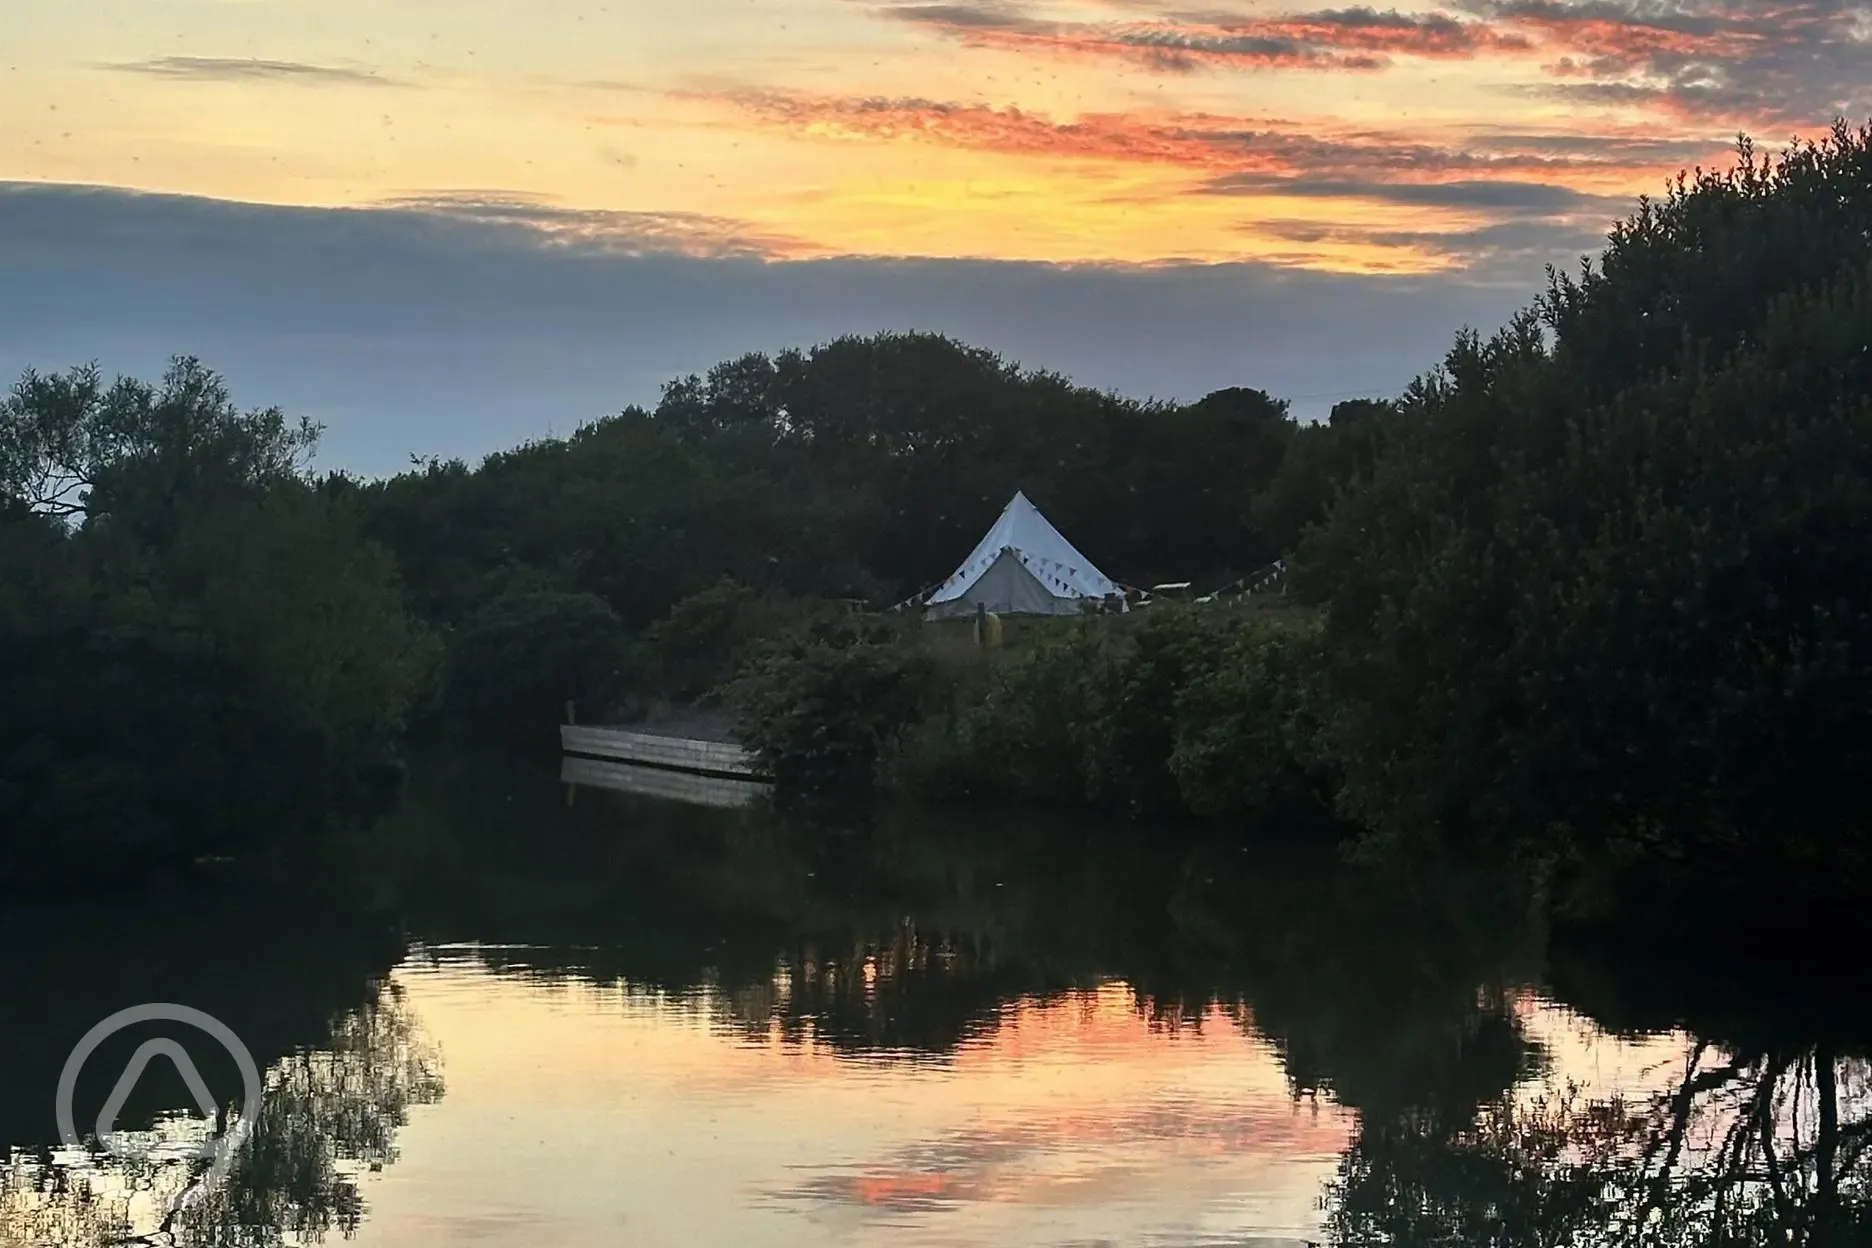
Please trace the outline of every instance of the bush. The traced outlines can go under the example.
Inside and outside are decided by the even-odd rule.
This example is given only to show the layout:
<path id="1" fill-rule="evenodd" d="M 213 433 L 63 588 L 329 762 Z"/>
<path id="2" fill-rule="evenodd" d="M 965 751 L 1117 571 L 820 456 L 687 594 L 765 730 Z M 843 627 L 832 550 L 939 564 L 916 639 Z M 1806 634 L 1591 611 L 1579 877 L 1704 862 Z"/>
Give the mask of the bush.
<path id="1" fill-rule="evenodd" d="M 506 595 L 484 605 L 449 643 L 444 701 L 450 731 L 461 736 L 514 743 L 547 743 L 564 716 L 564 703 L 608 709 L 620 691 L 626 651 L 625 635 L 619 618 L 603 600 L 588 594 L 544 592 Z"/>
<path id="2" fill-rule="evenodd" d="M 929 803 L 1011 800 L 1013 796 L 1005 770 L 991 764 L 995 752 L 983 746 L 975 731 L 985 720 L 950 708 L 907 726 L 880 755 L 874 780 L 881 791 Z"/>
<path id="3" fill-rule="evenodd" d="M 906 727 L 928 714 L 936 689 L 936 667 L 929 657 L 886 644 L 889 634 L 820 627 L 799 640 L 766 647 L 723 692 L 736 717 L 738 737 L 777 783 L 805 789 L 852 788 L 870 785 L 879 759 Z"/>
<path id="4" fill-rule="evenodd" d="M 1323 754 L 1321 683 L 1323 672 L 1321 633 L 1317 627 L 1261 626 L 1242 631 L 1208 670 L 1182 690 L 1176 702 L 1176 741 L 1168 763 L 1182 799 L 1192 812 L 1210 818 L 1240 819 L 1291 813 L 1320 814 L 1329 808 L 1337 777 Z"/>
<path id="5" fill-rule="evenodd" d="M 0 887 L 140 879 L 161 866 L 187 866 L 198 857 L 259 852 L 315 833 L 326 818 L 362 813 L 374 799 L 369 779 L 391 771 L 406 712 L 433 674 L 431 639 L 410 623 L 388 552 L 360 539 L 349 507 L 292 478 L 258 490 L 160 497 L 160 543 L 109 516 L 77 528 L 0 507 L 0 812 Z"/>
<path id="6" fill-rule="evenodd" d="M 675 701 L 692 701 L 731 678 L 743 659 L 747 645 L 761 630 L 755 617 L 762 604 L 756 593 L 726 577 L 715 585 L 676 602 L 669 615 L 646 630 L 641 647 L 641 672 L 645 685 L 655 693 Z"/>
<path id="7" fill-rule="evenodd" d="M 724 576 L 717 584 L 676 602 L 667 616 L 647 629 L 637 650 L 636 684 L 651 696 L 678 703 L 708 702 L 739 673 L 762 642 L 771 641 L 791 628 L 808 627 L 816 618 L 834 627 L 829 614 L 838 609 L 822 600 L 762 594 Z"/>
<path id="8" fill-rule="evenodd" d="M 1085 802 L 1086 730 L 1095 713 L 1094 691 L 1106 662 L 1105 644 L 1095 629 L 1081 626 L 1064 635 L 1040 640 L 1030 651 L 995 668 L 972 699 L 964 699 L 962 688 L 951 686 L 949 707 L 906 733 L 885 759 L 880 774 L 887 789 L 931 800 L 962 798 L 1076 804 Z"/>
<path id="9" fill-rule="evenodd" d="M 1120 808 L 1157 817 L 1192 814 L 1225 819 L 1301 814 L 1314 818 L 1328 811 L 1336 773 L 1323 757 L 1321 633 L 1316 623 L 1261 624 L 1224 611 L 1162 609 L 1125 635 L 1107 635 L 1087 626 L 1048 641 L 993 672 L 982 692 L 902 732 L 879 768 L 884 787 L 922 800 L 993 800 Z"/>
<path id="10" fill-rule="evenodd" d="M 1169 764 L 1178 738 L 1179 701 L 1186 689 L 1208 678 L 1243 626 L 1240 617 L 1228 611 L 1167 607 L 1154 608 L 1124 644 L 1108 646 L 1088 692 L 1091 713 L 1084 719 L 1085 755 L 1081 763 L 1087 799 L 1100 805 L 1121 807 L 1137 813 L 1181 813 L 1186 807 Z"/>
<path id="11" fill-rule="evenodd" d="M 1872 132 L 1839 129 L 1828 141 L 1688 180 L 1617 227 L 1602 258 L 1576 278 L 1556 274 L 1539 304 L 1489 340 L 1467 334 L 1400 402 L 1369 483 L 1343 500 L 1295 558 L 1295 590 L 1329 605 L 1334 752 L 1346 765 L 1340 806 L 1372 829 L 1500 852 L 1607 862 L 1627 852 L 1754 873 L 1772 861 L 1800 862 L 1814 876 L 1844 868 L 1869 843 L 1858 797 L 1872 756 L 1872 619 L 1864 595 L 1872 563 Z"/>

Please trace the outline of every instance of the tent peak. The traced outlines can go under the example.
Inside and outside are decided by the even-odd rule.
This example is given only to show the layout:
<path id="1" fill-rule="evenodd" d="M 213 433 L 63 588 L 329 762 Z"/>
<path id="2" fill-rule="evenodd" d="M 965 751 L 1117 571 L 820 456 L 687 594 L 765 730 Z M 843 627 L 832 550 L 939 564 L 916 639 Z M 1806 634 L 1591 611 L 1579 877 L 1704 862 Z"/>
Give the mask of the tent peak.
<path id="1" fill-rule="evenodd" d="M 1011 556 L 1045 599 L 1023 609 L 1044 608 L 1043 613 L 1066 613 L 1073 609 L 1065 605 L 1079 600 L 1104 598 L 1117 593 L 1119 589 L 1058 532 L 1021 490 L 1017 490 L 989 531 L 943 586 L 928 601 L 931 607 L 939 610 L 947 603 L 967 600 L 977 582 L 987 579 L 999 585 L 996 594 L 1010 592 L 1005 573 L 993 571 L 1002 558 Z"/>

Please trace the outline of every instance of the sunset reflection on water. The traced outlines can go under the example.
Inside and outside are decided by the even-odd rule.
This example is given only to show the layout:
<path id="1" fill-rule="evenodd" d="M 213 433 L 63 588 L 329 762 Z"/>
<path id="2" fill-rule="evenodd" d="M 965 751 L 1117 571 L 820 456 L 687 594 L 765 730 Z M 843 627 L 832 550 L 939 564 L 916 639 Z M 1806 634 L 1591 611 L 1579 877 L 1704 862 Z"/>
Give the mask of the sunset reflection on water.
<path id="1" fill-rule="evenodd" d="M 1275 1048 L 1258 1034 L 1247 1011 L 1213 1006 L 1195 1017 L 1157 1019 L 1123 982 L 1042 1000 L 1017 999 L 948 1054 L 856 1050 L 750 1027 L 743 1003 L 710 989 L 676 995 L 541 974 L 517 966 L 496 974 L 471 949 L 415 957 L 394 975 L 446 1061 L 449 1097 L 417 1112 L 400 1139 L 403 1162 L 370 1186 L 363 1244 L 457 1241 L 515 1245 L 640 1243 L 1025 1245 L 1306 1243 L 1322 1239 L 1321 1194 L 1352 1137 L 1357 1118 L 1323 1094 L 1296 1094 Z M 1662 1056 L 1612 1038 L 1555 1045 L 1547 1080 L 1583 1062 L 1642 1067 Z M 1529 995 L 1516 1008 L 1532 1034 L 1563 1038 L 1577 1020 Z"/>

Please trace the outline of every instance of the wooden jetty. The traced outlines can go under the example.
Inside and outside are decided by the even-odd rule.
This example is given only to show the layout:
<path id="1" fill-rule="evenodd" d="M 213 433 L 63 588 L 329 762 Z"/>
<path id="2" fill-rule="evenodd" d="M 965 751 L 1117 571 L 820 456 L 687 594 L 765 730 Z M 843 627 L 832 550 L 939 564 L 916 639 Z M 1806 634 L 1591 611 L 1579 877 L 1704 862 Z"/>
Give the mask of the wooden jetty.
<path id="1" fill-rule="evenodd" d="M 617 727 L 561 724 L 562 751 L 567 754 L 707 776 L 755 778 L 759 775 L 752 755 L 736 743 L 663 735 Z"/>
<path id="2" fill-rule="evenodd" d="M 753 779 L 699 774 L 649 766 L 569 755 L 562 759 L 561 780 L 568 785 L 602 789 L 710 807 L 729 809 L 747 806 L 770 789 L 765 783 Z"/>

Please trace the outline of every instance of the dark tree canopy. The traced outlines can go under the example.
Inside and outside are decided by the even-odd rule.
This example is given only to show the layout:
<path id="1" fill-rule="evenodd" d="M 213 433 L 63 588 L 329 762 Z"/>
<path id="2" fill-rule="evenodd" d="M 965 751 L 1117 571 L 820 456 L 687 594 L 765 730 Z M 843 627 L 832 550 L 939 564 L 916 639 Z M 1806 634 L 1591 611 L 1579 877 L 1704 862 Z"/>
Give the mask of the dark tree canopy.
<path id="1" fill-rule="evenodd" d="M 1251 571 L 1283 553 L 1280 539 L 1256 525 L 1253 503 L 1279 470 L 1296 428 L 1283 403 L 1257 390 L 1221 390 L 1189 406 L 1137 402 L 1078 386 L 936 335 L 912 333 L 843 338 L 805 352 L 745 356 L 669 384 L 654 413 L 632 409 L 561 440 L 538 441 L 480 465 L 428 464 L 366 490 L 374 533 L 399 553 L 423 610 L 442 620 L 461 619 L 486 595 L 514 585 L 598 594 L 634 629 L 725 576 L 758 590 L 894 601 L 947 576 L 1017 489 L 1025 491 L 1072 540 L 1112 575 L 1134 583 L 1232 576 Z"/>
<path id="2" fill-rule="evenodd" d="M 150 867 L 300 831 L 392 749 L 430 665 L 428 641 L 405 614 L 394 559 L 363 537 L 354 501 L 316 487 L 303 471 L 316 431 L 271 411 L 241 412 L 218 379 L 193 360 L 179 360 L 156 388 L 124 379 L 106 388 L 95 369 L 25 377 L 0 407 L 0 771 L 0 884 L 65 872 L 135 876 Z"/>
<path id="3" fill-rule="evenodd" d="M 1865 853 L 1859 786 L 1872 750 L 1872 364 L 1872 134 L 1844 129 L 1768 163 L 1744 145 L 1735 169 L 1690 177 L 1616 229 L 1602 259 L 1575 277 L 1557 274 L 1538 305 L 1491 338 L 1468 335 L 1403 397 L 1368 486 L 1352 493 L 1302 551 L 1297 584 L 1328 607 L 1336 747 L 1347 769 L 1344 805 L 1369 827 L 1511 842 L 1601 865 L 1660 853 L 1727 862 L 1772 846 L 1775 858 L 1839 863 Z"/>

